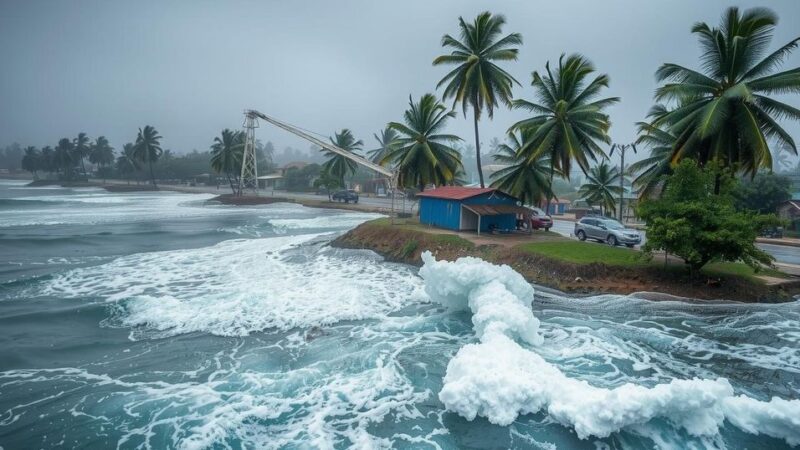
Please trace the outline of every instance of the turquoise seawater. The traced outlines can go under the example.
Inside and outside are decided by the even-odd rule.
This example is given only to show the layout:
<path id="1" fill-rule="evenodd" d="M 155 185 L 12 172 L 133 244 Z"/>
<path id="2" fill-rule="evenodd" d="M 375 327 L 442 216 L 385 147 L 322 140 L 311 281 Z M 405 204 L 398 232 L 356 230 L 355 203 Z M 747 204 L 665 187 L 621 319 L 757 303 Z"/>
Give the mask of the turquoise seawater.
<path id="1" fill-rule="evenodd" d="M 469 311 L 453 312 L 431 301 L 416 268 L 387 262 L 369 251 L 335 249 L 326 245 L 332 238 L 375 215 L 307 208 L 291 204 L 238 208 L 208 203 L 209 195 L 160 192 L 113 194 L 99 189 L 26 188 L 22 182 L 0 181 L 0 449 L 40 448 L 442 448 L 599 449 L 677 448 L 788 449 L 787 440 L 745 431 L 725 421 L 716 435 L 693 436 L 668 416 L 632 424 L 608 436 L 580 439 L 573 429 L 558 422 L 545 411 L 521 415 L 508 426 L 495 425 L 480 416 L 471 421 L 445 408 L 439 397 L 448 363 L 463 346 L 478 341 Z M 650 387 L 676 380 L 727 378 L 738 395 L 766 401 L 774 397 L 790 400 L 800 397 L 800 302 L 766 305 L 680 300 L 653 302 L 634 296 L 567 297 L 537 287 L 533 307 L 545 343 L 530 349 L 570 378 L 606 389 L 631 384 Z"/>

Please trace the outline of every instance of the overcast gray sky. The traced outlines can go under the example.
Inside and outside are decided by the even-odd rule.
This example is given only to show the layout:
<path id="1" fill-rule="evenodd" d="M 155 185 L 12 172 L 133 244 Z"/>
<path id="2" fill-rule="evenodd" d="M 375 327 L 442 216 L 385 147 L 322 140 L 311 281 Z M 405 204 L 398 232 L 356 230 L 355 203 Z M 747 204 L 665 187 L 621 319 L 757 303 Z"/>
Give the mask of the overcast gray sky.
<path id="1" fill-rule="evenodd" d="M 25 145 L 53 145 L 62 136 L 74 136 L 80 131 L 108 137 L 116 148 L 134 139 L 137 128 L 150 123 L 162 133 L 164 147 L 179 152 L 205 150 L 223 127 L 241 128 L 243 108 L 251 108 L 326 135 L 347 126 L 371 148 L 373 134 L 391 120 L 399 120 L 409 98 L 432 92 L 447 69 L 430 65 L 434 57 L 442 53 L 439 40 L 444 33 L 457 33 L 457 17 L 471 18 L 485 9 L 507 16 L 506 32 L 520 32 L 525 40 L 518 61 L 504 65 L 523 85 L 514 90 L 515 97 L 531 98 L 530 73 L 563 53 L 581 52 L 592 60 L 600 71 L 610 74 L 611 85 L 606 94 L 623 98 L 610 112 L 613 123 L 610 136 L 618 143 L 635 139 L 634 123 L 646 116 L 656 85 L 653 74 L 659 65 L 669 61 L 697 68 L 699 49 L 689 29 L 696 20 L 717 25 L 726 6 L 768 6 L 780 15 L 773 48 L 800 34 L 800 0 L 741 1 L 704 0 L 656 1 L 630 0 L 582 1 L 352 1 L 74 1 L 1 0 L 0 13 L 0 146 L 15 141 Z M 492 137 L 502 137 L 510 124 L 525 116 L 523 112 L 502 110 L 481 122 L 482 143 L 487 144 Z M 306 150 L 309 145 L 280 130 L 264 126 L 256 132 L 259 139 L 273 141 L 279 149 L 288 144 Z M 468 142 L 473 140 L 471 122 L 460 115 L 449 128 Z M 795 52 L 784 67 L 800 66 L 800 51 Z M 800 139 L 800 126 L 791 123 L 786 129 Z M 797 95 L 788 102 L 800 107 Z"/>

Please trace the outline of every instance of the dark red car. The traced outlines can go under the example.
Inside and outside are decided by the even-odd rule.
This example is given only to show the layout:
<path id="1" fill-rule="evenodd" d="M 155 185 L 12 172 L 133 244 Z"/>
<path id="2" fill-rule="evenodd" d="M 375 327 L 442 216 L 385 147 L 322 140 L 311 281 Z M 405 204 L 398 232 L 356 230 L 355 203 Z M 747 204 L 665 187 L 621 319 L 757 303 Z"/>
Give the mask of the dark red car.
<path id="1" fill-rule="evenodd" d="M 545 231 L 549 231 L 553 224 L 552 218 L 548 215 L 542 210 L 538 208 L 530 208 L 532 212 L 531 221 L 531 227 L 533 230 L 544 229 Z"/>

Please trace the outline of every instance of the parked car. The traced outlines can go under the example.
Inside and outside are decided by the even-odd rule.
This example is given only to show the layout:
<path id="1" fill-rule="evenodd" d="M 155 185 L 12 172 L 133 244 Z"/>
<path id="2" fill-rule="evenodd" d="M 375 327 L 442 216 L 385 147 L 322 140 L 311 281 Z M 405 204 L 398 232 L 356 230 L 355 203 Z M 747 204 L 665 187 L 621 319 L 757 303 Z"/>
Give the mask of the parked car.
<path id="1" fill-rule="evenodd" d="M 760 235 L 761 237 L 772 238 L 776 238 L 778 239 L 783 238 L 783 227 L 770 227 L 761 230 Z"/>
<path id="2" fill-rule="evenodd" d="M 613 219 L 594 216 L 588 216 L 575 223 L 574 234 L 580 240 L 592 239 L 607 243 L 612 246 L 623 244 L 630 248 L 641 243 L 641 235 L 637 230 L 628 228 L 618 221 Z"/>
<path id="3" fill-rule="evenodd" d="M 333 201 L 338 201 L 348 203 L 352 202 L 357 204 L 359 200 L 359 196 L 357 192 L 353 190 L 342 190 L 334 193 L 331 197 Z"/>
<path id="4" fill-rule="evenodd" d="M 542 210 L 534 207 L 529 209 L 532 211 L 531 218 L 531 228 L 534 230 L 543 229 L 548 232 L 553 225 L 552 218 L 548 215 Z"/>

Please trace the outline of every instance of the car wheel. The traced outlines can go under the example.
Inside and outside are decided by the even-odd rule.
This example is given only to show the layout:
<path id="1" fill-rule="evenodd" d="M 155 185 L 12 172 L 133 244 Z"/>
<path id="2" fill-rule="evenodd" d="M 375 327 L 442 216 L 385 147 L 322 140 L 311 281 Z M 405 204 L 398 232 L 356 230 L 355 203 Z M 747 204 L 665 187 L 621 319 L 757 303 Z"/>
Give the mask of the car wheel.
<path id="1" fill-rule="evenodd" d="M 546 227 L 545 230 L 546 232 L 549 231 L 550 227 Z"/>
<path id="2" fill-rule="evenodd" d="M 613 246 L 617 246 L 617 240 L 615 236 L 613 235 L 609 235 L 606 241 L 608 244 L 609 245 L 613 247 Z"/>
<path id="3" fill-rule="evenodd" d="M 627 244 L 625 245 L 629 248 L 633 248 L 634 246 L 634 244 Z"/>
<path id="4" fill-rule="evenodd" d="M 583 230 L 579 230 L 576 235 L 577 237 L 580 241 L 584 241 L 586 240 L 586 236 L 584 231 Z"/>

